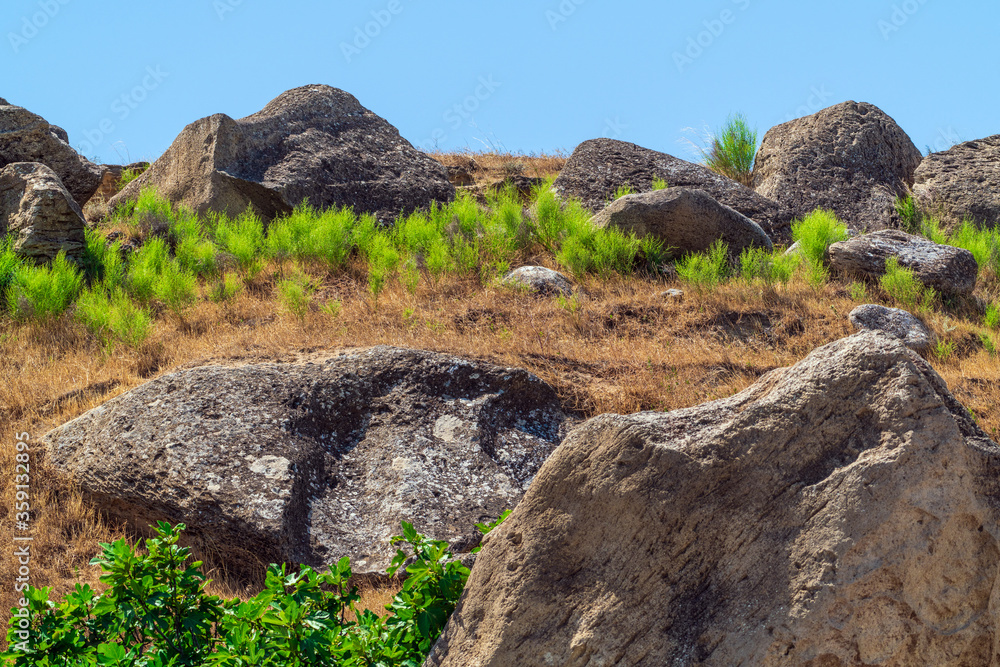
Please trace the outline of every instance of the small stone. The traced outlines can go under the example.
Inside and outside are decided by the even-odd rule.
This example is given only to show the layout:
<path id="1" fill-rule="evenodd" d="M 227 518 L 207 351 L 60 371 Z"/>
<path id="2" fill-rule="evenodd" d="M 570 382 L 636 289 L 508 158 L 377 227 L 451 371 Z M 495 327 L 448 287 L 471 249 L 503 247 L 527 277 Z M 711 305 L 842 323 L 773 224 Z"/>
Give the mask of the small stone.
<path id="1" fill-rule="evenodd" d="M 531 293 L 541 296 L 551 296 L 560 295 L 566 297 L 571 296 L 574 291 L 573 285 L 567 277 L 554 270 L 539 266 L 523 266 L 510 272 L 502 279 L 501 284 L 512 286 L 518 286 L 528 289 Z"/>
<path id="2" fill-rule="evenodd" d="M 684 295 L 683 290 L 672 288 L 660 293 L 660 296 L 665 299 L 682 300 Z"/>

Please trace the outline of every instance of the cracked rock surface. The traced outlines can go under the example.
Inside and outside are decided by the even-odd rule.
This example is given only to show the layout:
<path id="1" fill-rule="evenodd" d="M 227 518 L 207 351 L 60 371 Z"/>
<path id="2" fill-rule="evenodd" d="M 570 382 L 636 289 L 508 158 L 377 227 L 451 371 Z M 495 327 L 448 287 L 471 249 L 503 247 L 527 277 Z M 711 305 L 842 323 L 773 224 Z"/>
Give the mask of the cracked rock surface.
<path id="1" fill-rule="evenodd" d="M 673 412 L 599 416 L 576 428 L 549 459 L 512 515 L 486 538 L 462 600 L 427 662 L 430 666 L 541 665 L 689 665 L 722 666 L 998 665 L 1000 448 L 979 429 L 927 361 L 882 332 L 866 331 L 819 348 L 793 367 L 773 371 L 736 396 Z"/>
<path id="2" fill-rule="evenodd" d="M 220 554 L 234 571 L 253 571 L 273 561 L 299 562 L 322 567 L 347 555 L 358 573 L 382 571 L 395 553 L 389 538 L 400 533 L 400 521 L 412 522 L 418 530 L 466 551 L 478 542 L 477 522 L 495 519 L 504 509 L 514 507 L 569 425 L 552 388 L 525 370 L 493 366 L 446 355 L 379 346 L 312 364 L 260 364 L 237 367 L 207 366 L 173 373 L 142 385 L 50 432 L 45 439 L 54 466 L 77 480 L 88 497 L 107 514 L 141 528 L 158 520 L 183 521 L 193 542 Z"/>

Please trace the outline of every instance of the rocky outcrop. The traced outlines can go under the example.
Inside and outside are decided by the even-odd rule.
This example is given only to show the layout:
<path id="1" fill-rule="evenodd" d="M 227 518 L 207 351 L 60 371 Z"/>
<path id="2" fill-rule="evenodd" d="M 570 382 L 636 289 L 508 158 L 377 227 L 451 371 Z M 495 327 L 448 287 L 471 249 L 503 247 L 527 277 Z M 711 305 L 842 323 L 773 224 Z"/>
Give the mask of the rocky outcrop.
<path id="1" fill-rule="evenodd" d="M 100 185 L 102 173 L 99 167 L 77 153 L 68 143 L 68 136 L 64 130 L 47 122 L 40 116 L 20 107 L 11 105 L 0 98 L 0 168 L 19 162 L 38 162 L 50 167 L 55 173 L 80 207 L 84 206 Z"/>
<path id="2" fill-rule="evenodd" d="M 968 219 L 982 227 L 993 227 L 1000 223 L 1000 135 L 994 135 L 986 138 L 959 144 L 947 150 L 926 156 L 917 168 L 914 177 L 913 191 L 922 209 L 953 225 Z"/>
<path id="3" fill-rule="evenodd" d="M 1000 449 L 978 427 L 927 362 L 893 338 L 877 332 L 863 332 L 817 349 L 794 367 L 773 371 L 737 396 L 674 412 L 600 416 L 575 429 L 544 465 L 528 493 L 506 522 L 488 536 L 458 607 L 426 664 L 441 667 L 500 665 L 621 665 L 806 667 L 966 665 L 1000 665 L 997 589 L 1000 560 Z"/>
<path id="4" fill-rule="evenodd" d="M 908 347 L 922 354 L 926 354 L 934 344 L 936 338 L 922 321 L 912 314 L 904 310 L 896 308 L 890 308 L 876 304 L 864 304 L 855 308 L 849 315 L 849 320 L 856 330 L 874 330 L 883 332 L 899 340 Z"/>
<path id="5" fill-rule="evenodd" d="M 305 200 L 317 208 L 352 206 L 357 214 L 370 213 L 389 224 L 399 214 L 453 199 L 455 191 L 443 166 L 405 141 L 393 126 L 364 107 L 352 95 L 330 86 L 314 85 L 286 91 L 256 114 L 237 120 L 220 113 L 187 125 L 168 150 L 148 170 L 109 202 L 112 211 L 136 199 L 142 187 L 151 185 L 176 205 L 183 205 L 201 214 L 212 210 L 234 216 L 251 207 L 266 220 L 287 212 Z"/>
<path id="6" fill-rule="evenodd" d="M 524 289 L 533 294 L 541 296 L 572 296 L 574 289 L 573 284 L 566 276 L 549 268 L 538 266 L 522 266 L 510 272 L 502 279 L 501 284 Z"/>
<path id="7" fill-rule="evenodd" d="M 719 202 L 728 206 L 754 221 L 776 242 L 786 242 L 790 240 L 791 211 L 781 208 L 778 203 L 751 190 L 700 165 L 629 143 L 611 139 L 594 139 L 582 143 L 574 151 L 554 183 L 554 189 L 560 196 L 577 198 L 592 212 L 597 213 L 607 205 L 621 186 L 628 185 L 636 192 L 651 191 L 654 178 L 664 179 L 669 187 L 685 187 L 703 190 Z"/>
<path id="8" fill-rule="evenodd" d="M 919 151 L 895 121 L 874 105 L 849 101 L 774 127 L 765 134 L 755 159 L 754 182 L 756 192 L 793 210 L 796 217 L 804 217 L 817 208 L 831 209 L 853 229 L 867 231 L 884 229 L 896 225 L 895 198 L 905 194 L 922 159 Z"/>
<path id="9" fill-rule="evenodd" d="M 845 276 L 875 281 L 885 274 L 885 263 L 891 257 L 897 257 L 900 266 L 910 269 L 925 286 L 931 287 L 944 294 L 970 294 L 975 287 L 978 273 L 978 264 L 970 251 L 964 249 L 935 243 L 924 238 L 896 230 L 886 230 L 860 236 L 832 244 L 829 249 L 829 262 L 831 269 Z"/>
<path id="10" fill-rule="evenodd" d="M 400 521 L 411 521 L 419 531 L 467 550 L 478 542 L 475 523 L 490 520 L 517 503 L 539 467 L 560 440 L 565 418 L 553 389 L 526 371 L 492 366 L 438 354 L 391 348 L 376 348 L 304 365 L 282 364 L 196 368 L 167 375 L 124 394 L 49 433 L 45 439 L 55 469 L 74 478 L 89 499 L 107 515 L 141 528 L 157 520 L 184 522 L 194 543 L 221 557 L 229 568 L 254 571 L 270 562 L 288 561 L 321 567 L 349 555 L 356 572 L 381 572 L 396 552 L 389 539 L 400 532 Z"/>
<path id="11" fill-rule="evenodd" d="M 99 166 L 102 170 L 102 178 L 100 186 L 93 196 L 94 199 L 98 199 L 106 202 L 113 198 L 122 189 L 119 185 L 123 172 L 128 171 L 135 173 L 140 173 L 149 167 L 149 163 L 145 162 L 139 162 L 126 165 L 110 165 L 104 164 Z"/>
<path id="12" fill-rule="evenodd" d="M 720 203 L 702 190 L 679 187 L 623 196 L 592 218 L 592 222 L 597 228 L 615 227 L 626 233 L 633 232 L 640 236 L 652 236 L 663 241 L 664 246 L 677 253 L 706 251 L 717 239 L 726 243 L 732 255 L 737 256 L 744 249 L 750 247 L 772 248 L 772 241 L 757 223 L 731 208 Z"/>
<path id="13" fill-rule="evenodd" d="M 50 261 L 61 251 L 65 251 L 69 258 L 76 260 L 81 258 L 85 243 L 85 222 L 82 211 L 55 172 L 45 165 L 34 162 L 18 162 L 0 168 L 0 238 L 9 233 L 13 236 L 13 248 L 18 255 L 39 263 Z"/>

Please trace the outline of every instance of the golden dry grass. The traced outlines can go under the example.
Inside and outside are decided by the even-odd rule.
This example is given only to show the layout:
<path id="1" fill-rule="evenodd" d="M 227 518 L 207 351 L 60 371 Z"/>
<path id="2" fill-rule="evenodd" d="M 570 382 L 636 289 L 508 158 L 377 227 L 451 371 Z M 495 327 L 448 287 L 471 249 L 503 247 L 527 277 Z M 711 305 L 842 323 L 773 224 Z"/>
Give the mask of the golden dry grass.
<path id="1" fill-rule="evenodd" d="M 459 166 L 465 168 L 474 178 L 476 187 L 481 187 L 502 181 L 506 177 L 517 174 L 546 179 L 557 176 L 569 157 L 562 153 L 531 155 L 518 155 L 506 152 L 483 152 L 465 151 L 456 153 L 429 153 L 430 156 L 445 166 Z"/>
<path id="2" fill-rule="evenodd" d="M 450 276 L 434 284 L 426 276 L 414 295 L 394 282 L 374 306 L 360 266 L 325 279 L 304 322 L 284 312 L 276 299 L 273 273 L 227 304 L 201 302 L 181 321 L 160 313 L 151 339 L 139 351 L 119 346 L 110 353 L 69 316 L 51 325 L 0 323 L 0 535 L 14 535 L 14 445 L 17 432 L 31 434 L 32 585 L 54 587 L 53 596 L 62 596 L 77 582 L 96 584 L 99 573 L 87 563 L 97 553 L 97 541 L 110 541 L 126 534 L 121 527 L 107 524 L 68 481 L 58 478 L 46 463 L 38 441 L 47 431 L 152 378 L 181 368 L 210 363 L 294 362 L 351 348 L 391 345 L 433 350 L 530 370 L 555 387 L 567 405 L 581 416 L 687 407 L 740 392 L 769 370 L 795 363 L 815 348 L 852 332 L 846 316 L 855 305 L 844 284 L 834 282 L 817 291 L 797 277 L 789 286 L 769 287 L 732 282 L 702 296 L 691 290 L 681 301 L 663 297 L 664 289 L 685 286 L 667 280 L 640 277 L 585 280 L 586 299 L 570 304 Z M 927 321 L 937 335 L 957 345 L 951 358 L 931 360 L 953 391 L 994 438 L 1000 427 L 1000 360 L 985 353 L 978 343 L 979 326 L 972 311 L 963 316 L 932 314 Z M 18 565 L 9 548 L 0 562 L 0 622 L 17 600 L 12 590 Z M 229 597 L 253 594 L 254 587 L 226 580 L 210 568 L 214 593 Z M 363 606 L 380 612 L 399 585 L 367 586 Z M 337 299 L 343 306 L 335 317 L 319 310 L 319 304 Z"/>

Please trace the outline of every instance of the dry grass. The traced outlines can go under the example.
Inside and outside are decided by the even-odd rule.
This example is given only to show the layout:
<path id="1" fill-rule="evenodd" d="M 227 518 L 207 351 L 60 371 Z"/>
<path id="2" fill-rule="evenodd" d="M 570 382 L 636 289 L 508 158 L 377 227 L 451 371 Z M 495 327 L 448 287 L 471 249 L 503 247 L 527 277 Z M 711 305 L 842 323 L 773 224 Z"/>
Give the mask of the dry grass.
<path id="1" fill-rule="evenodd" d="M 470 173 L 475 181 L 475 187 L 483 187 L 502 181 L 509 176 L 518 175 L 547 179 L 557 176 L 569 157 L 563 153 L 530 155 L 518 155 L 507 152 L 474 152 L 470 150 L 456 153 L 429 153 L 430 156 L 444 165 L 462 167 Z"/>
<path id="2" fill-rule="evenodd" d="M 69 481 L 58 478 L 46 464 L 37 440 L 47 431 L 152 378 L 181 368 L 210 363 L 240 364 L 267 361 L 295 362 L 348 349 L 384 344 L 439 351 L 530 370 L 556 387 L 566 404 L 580 416 L 687 407 L 740 392 L 769 370 L 795 363 L 815 348 L 851 333 L 846 314 L 856 305 L 843 284 L 831 283 L 818 292 L 798 278 L 788 286 L 770 287 L 733 282 L 701 296 L 691 292 L 681 301 L 662 297 L 664 289 L 684 285 L 641 277 L 588 280 L 583 286 L 588 296 L 575 306 L 449 276 L 434 284 L 426 277 L 414 295 L 392 283 L 373 306 L 362 269 L 356 265 L 348 272 L 326 277 L 304 322 L 284 312 L 275 298 L 274 272 L 228 304 L 200 303 L 181 321 L 161 313 L 151 338 L 140 351 L 119 347 L 110 353 L 69 317 L 49 326 L 0 322 L 0 534 L 14 535 L 14 445 L 17 432 L 31 434 L 32 585 L 54 587 L 53 596 L 62 596 L 77 582 L 96 584 L 99 573 L 87 563 L 97 553 L 97 541 L 111 541 L 126 534 L 121 527 L 106 524 Z M 982 351 L 973 309 L 962 316 L 931 315 L 927 322 L 938 335 L 957 344 L 951 358 L 932 361 L 957 396 L 995 439 L 1000 425 L 1000 360 Z M 10 549 L 0 561 L 2 622 L 16 600 L 13 589 L 17 566 Z M 365 585 L 363 606 L 380 613 L 399 585 Z M 212 592 L 228 597 L 253 595 L 254 586 L 227 580 L 211 568 Z M 558 168 L 561 156 L 518 157 L 543 177 Z M 474 154 L 493 177 L 509 155 Z M 319 310 L 320 304 L 338 299 L 343 306 L 335 318 Z M 444 161 L 462 156 L 439 156 Z"/>

